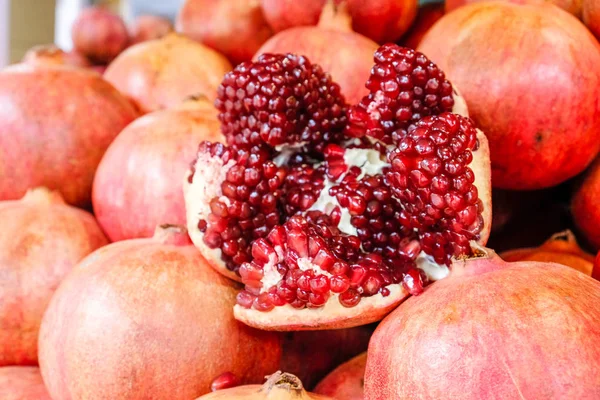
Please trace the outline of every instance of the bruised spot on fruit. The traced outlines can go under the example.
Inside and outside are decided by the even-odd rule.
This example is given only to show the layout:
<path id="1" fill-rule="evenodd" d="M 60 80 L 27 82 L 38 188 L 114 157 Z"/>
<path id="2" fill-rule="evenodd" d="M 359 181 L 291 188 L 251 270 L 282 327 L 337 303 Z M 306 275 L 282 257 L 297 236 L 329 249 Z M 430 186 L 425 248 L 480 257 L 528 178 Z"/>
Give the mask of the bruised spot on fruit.
<path id="1" fill-rule="evenodd" d="M 535 135 L 535 141 L 537 146 L 539 146 L 541 145 L 544 138 L 543 133 L 544 132 L 538 131 Z"/>

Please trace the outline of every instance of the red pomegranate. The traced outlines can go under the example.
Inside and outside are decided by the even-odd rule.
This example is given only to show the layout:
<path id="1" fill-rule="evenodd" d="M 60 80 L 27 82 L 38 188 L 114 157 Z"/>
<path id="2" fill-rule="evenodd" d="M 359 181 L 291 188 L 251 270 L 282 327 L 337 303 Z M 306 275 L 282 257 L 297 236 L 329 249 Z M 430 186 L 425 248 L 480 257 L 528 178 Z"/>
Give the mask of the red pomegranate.
<path id="1" fill-rule="evenodd" d="M 293 53 L 306 56 L 313 62 L 322 66 L 324 70 L 332 75 L 334 81 L 338 83 L 348 103 L 353 104 L 361 100 L 368 92 L 364 86 L 364 82 L 368 79 L 374 53 L 378 47 L 376 43 L 369 39 L 352 31 L 350 16 L 345 6 L 334 7 L 332 3 L 325 7 L 318 26 L 290 28 L 277 34 L 268 40 L 256 53 L 255 58 L 264 53 Z"/>
<path id="2" fill-rule="evenodd" d="M 202 396 L 196 400 L 280 400 L 335 400 L 331 398 L 306 392 L 300 380 L 293 374 L 277 372 L 268 378 L 264 385 L 249 385 L 236 387 L 217 391 L 213 393 Z"/>
<path id="3" fill-rule="evenodd" d="M 380 320 L 410 293 L 419 294 L 427 281 L 445 277 L 450 259 L 471 254 L 472 242 L 486 243 L 491 217 L 489 156 L 486 138 L 466 115 L 463 102 L 439 68 L 419 52 L 392 44 L 383 46 L 375 52 L 373 73 L 367 82 L 368 95 L 346 113 L 339 86 L 321 68 L 303 56 L 264 54 L 254 63 L 242 63 L 226 76 L 218 90 L 217 106 L 223 132 L 228 144 L 202 142 L 184 188 L 188 227 L 193 242 L 216 270 L 245 284 L 245 288 L 238 296 L 234 314 L 238 320 L 255 327 L 277 330 L 330 329 L 356 326 Z"/>
<path id="4" fill-rule="evenodd" d="M 410 27 L 416 15 L 417 9 L 417 0 L 372 0 L 367 2 L 363 0 L 335 0 L 335 4 L 346 3 L 352 19 L 352 28 L 357 32 L 379 43 L 393 42 L 400 38 Z M 321 13 L 327 2 L 334 4 L 334 0 L 313 0 L 298 2 L 291 0 L 261 0 L 268 23 L 278 32 L 290 28 L 299 26 L 314 25 L 318 22 Z"/>
<path id="5" fill-rule="evenodd" d="M 129 28 L 130 43 L 135 44 L 151 40 L 160 39 L 173 31 L 173 26 L 170 20 L 164 17 L 152 15 L 141 15 L 135 18 L 135 19 Z"/>
<path id="6" fill-rule="evenodd" d="M 0 368 L 0 400 L 52 400 L 45 389 L 43 381 L 38 368 L 36 367 L 16 366 L 18 367 L 4 367 Z"/>
<path id="7" fill-rule="evenodd" d="M 490 250 L 482 249 L 477 257 L 453 262 L 449 277 L 429 286 L 421 296 L 410 298 L 403 303 L 379 325 L 370 341 L 365 378 L 365 399 L 417 398 L 422 399 L 502 399 L 531 398 L 573 399 L 596 398 L 600 395 L 600 382 L 598 373 L 600 352 L 600 310 L 589 305 L 600 302 L 600 283 L 573 269 L 558 264 L 527 261 L 511 263 L 504 262 Z M 574 384 L 573 377 L 583 377 Z"/>
<path id="8" fill-rule="evenodd" d="M 28 50 L 22 60 L 23 63 L 37 66 L 54 65 L 69 65 L 69 66 L 86 68 L 91 66 L 90 61 L 83 55 L 74 51 L 66 52 L 51 43 L 50 45 L 45 45 L 35 46 Z"/>
<path id="9" fill-rule="evenodd" d="M 37 68 L 26 65 L 16 65 L 0 72 L 0 93 L 4 106 L 0 108 L 0 194 L 0 200 L 17 199 L 23 196 L 28 189 L 41 186 L 60 191 L 67 203 L 87 207 L 90 203 L 92 181 L 97 165 L 108 146 L 122 129 L 139 115 L 129 101 L 97 74 L 87 70 L 62 67 Z"/>
<path id="10" fill-rule="evenodd" d="M 494 187 L 508 189 L 534 189 L 554 186 L 581 172 L 594 158 L 600 147 L 600 117 L 597 94 L 600 87 L 600 45 L 576 18 L 555 7 L 548 5 L 518 5 L 503 2 L 470 4 L 444 16 L 428 33 L 418 48 L 440 66 L 461 90 L 473 119 L 486 134 L 490 142 Z"/>
<path id="11" fill-rule="evenodd" d="M 67 205 L 59 194 L 40 187 L 28 192 L 23 199 L 16 201 L 0 201 L 0 218 L 2 225 L 0 232 L 0 274 L 3 278 L 0 293 L 0 366 L 9 365 L 35 365 L 37 361 L 37 342 L 39 327 L 44 311 L 58 285 L 71 269 L 82 259 L 90 253 L 108 242 L 91 214 Z"/>
<path id="12" fill-rule="evenodd" d="M 137 120 L 124 129 L 108 149 L 99 166 L 95 176 L 92 197 L 95 214 L 104 231 L 112 241 L 146 237 L 152 237 L 156 226 L 166 222 L 185 225 L 185 206 L 183 196 L 183 182 L 190 164 L 195 156 L 197 144 L 203 140 L 221 141 L 222 137 L 220 133 L 216 111 L 212 105 L 203 99 L 191 99 L 178 106 L 165 110 L 156 111 Z"/>
<path id="13" fill-rule="evenodd" d="M 72 39 L 75 50 L 97 63 L 107 63 L 111 61 L 121 53 L 127 46 L 129 42 L 129 38 L 127 28 L 124 22 L 119 15 L 115 14 L 105 7 L 89 7 L 81 12 L 72 27 Z"/>
<path id="14" fill-rule="evenodd" d="M 402 39 L 400 43 L 404 46 L 411 48 L 417 48 L 423 37 L 429 30 L 444 14 L 444 3 L 430 3 L 419 7 L 416 19 L 415 20 L 410 29 Z"/>
<path id="15" fill-rule="evenodd" d="M 580 17 L 582 12 L 582 4 L 589 0 L 502 0 L 516 4 L 536 4 L 540 5 L 547 4 L 553 4 L 578 17 Z M 446 12 L 449 12 L 457 8 L 467 4 L 484 1 L 485 0 L 446 0 L 445 5 Z"/>
<path id="16" fill-rule="evenodd" d="M 185 99 L 193 95 L 203 95 L 212 100 L 215 96 L 216 90 L 225 73 L 231 70 L 231 66 L 225 57 L 213 50 L 185 37 L 175 34 L 169 34 L 161 39 L 138 44 L 129 48 L 110 64 L 104 75 L 105 79 L 111 83 L 123 93 L 131 98 L 142 112 L 146 113 L 170 107 L 179 104 Z"/>
<path id="17" fill-rule="evenodd" d="M 583 21 L 590 31 L 600 40 L 600 3 L 596 0 L 583 0 L 582 11 L 582 17 Z"/>
<path id="18" fill-rule="evenodd" d="M 586 173 L 582 181 L 574 191 L 571 202 L 571 210 L 574 222 L 585 238 L 595 249 L 600 249 L 600 208 L 597 201 L 600 195 L 600 157 L 592 165 Z"/>
<path id="19" fill-rule="evenodd" d="M 218 51 L 228 57 L 234 65 L 244 61 L 249 61 L 265 41 L 274 34 L 265 19 L 259 0 L 186 0 L 179 12 L 176 23 L 177 31 Z"/>
<path id="20" fill-rule="evenodd" d="M 212 379 L 222 372 L 231 371 L 244 383 L 255 383 L 277 368 L 281 353 L 280 337 L 273 333 L 258 331 L 237 322 L 231 314 L 237 289 L 235 284 L 212 270 L 190 242 L 185 230 L 174 226 L 158 227 L 154 238 L 123 241 L 101 248 L 83 260 L 63 282 L 52 299 L 42 323 L 39 342 L 39 361 L 44 380 L 53 399 L 191 399 L 209 392 Z"/>
<path id="21" fill-rule="evenodd" d="M 326 395 L 336 399 L 353 400 L 363 400 L 364 396 L 364 380 L 367 358 L 366 352 L 357 356 L 351 360 L 341 365 L 324 378 L 315 388 L 315 393 Z"/>

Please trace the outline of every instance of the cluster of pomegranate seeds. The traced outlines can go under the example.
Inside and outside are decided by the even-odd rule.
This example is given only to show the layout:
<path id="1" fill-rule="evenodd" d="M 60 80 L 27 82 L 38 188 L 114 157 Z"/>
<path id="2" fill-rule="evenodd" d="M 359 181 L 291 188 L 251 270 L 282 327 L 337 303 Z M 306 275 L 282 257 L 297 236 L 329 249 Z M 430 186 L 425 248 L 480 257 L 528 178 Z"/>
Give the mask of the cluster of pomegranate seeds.
<path id="1" fill-rule="evenodd" d="M 325 178 L 323 168 L 316 167 L 306 164 L 302 164 L 291 167 L 288 171 L 284 185 L 283 190 L 285 194 L 284 203 L 285 215 L 294 215 L 299 212 L 306 211 L 317 201 L 324 186 L 324 182 Z"/>
<path id="2" fill-rule="evenodd" d="M 249 148 L 253 146 L 266 144 L 272 147 L 280 145 L 297 145 L 306 144 L 308 148 L 321 151 L 326 143 L 340 141 L 346 122 L 346 105 L 338 85 L 317 65 L 311 64 L 307 58 L 291 54 L 263 54 L 254 62 L 244 62 L 227 74 L 218 89 L 218 96 L 215 105 L 218 110 L 223 133 L 229 144 L 239 148 Z"/>
<path id="3" fill-rule="evenodd" d="M 285 169 L 274 164 L 272 160 L 272 152 L 269 148 L 234 149 L 219 143 L 203 142 L 199 146 L 198 155 L 208 155 L 221 158 L 225 167 L 231 163 L 221 184 L 222 196 L 210 200 L 210 212 L 206 219 L 199 220 L 198 229 L 204 233 L 203 240 L 209 248 L 221 250 L 223 260 L 230 270 L 236 271 L 242 263 L 251 260 L 250 251 L 252 241 L 266 236 L 273 227 L 281 223 L 282 218 L 279 205 L 286 174 Z M 193 169 L 189 179 L 193 180 Z"/>
<path id="4" fill-rule="evenodd" d="M 473 159 L 472 151 L 476 150 L 478 145 L 476 128 L 470 119 L 450 113 L 444 113 L 439 115 L 423 118 L 409 128 L 407 134 L 388 155 L 392 170 L 386 174 L 394 192 L 403 205 L 402 224 L 417 231 L 423 251 L 433 256 L 436 262 L 442 264 L 449 264 L 452 256 L 468 255 L 472 252 L 468 241 L 477 239 L 483 225 L 481 214 L 483 208 L 474 183 L 475 177 L 473 172 L 468 166 Z"/>
<path id="5" fill-rule="evenodd" d="M 388 144 L 395 143 L 401 140 L 409 126 L 424 117 L 451 111 L 454 105 L 452 84 L 445 78 L 444 73 L 422 53 L 393 44 L 387 44 L 380 47 L 375 53 L 374 58 L 375 64 L 366 85 L 370 92 L 360 103 L 351 107 L 348 112 L 348 127 L 345 134 L 356 137 L 369 136 Z"/>

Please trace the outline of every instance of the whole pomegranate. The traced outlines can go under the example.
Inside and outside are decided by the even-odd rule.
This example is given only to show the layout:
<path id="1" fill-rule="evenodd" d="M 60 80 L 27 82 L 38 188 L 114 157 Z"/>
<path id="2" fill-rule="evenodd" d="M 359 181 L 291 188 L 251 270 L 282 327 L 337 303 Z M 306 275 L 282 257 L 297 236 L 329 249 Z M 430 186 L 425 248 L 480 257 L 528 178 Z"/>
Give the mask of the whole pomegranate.
<path id="1" fill-rule="evenodd" d="M 553 4 L 578 17 L 580 17 L 582 12 L 582 4 L 589 0 L 502 0 L 504 1 L 516 4 L 537 4 L 541 5 L 546 4 Z M 445 5 L 446 13 L 464 5 L 484 1 L 486 0 L 446 0 Z"/>
<path id="2" fill-rule="evenodd" d="M 222 137 L 219 128 L 216 111 L 213 106 L 204 99 L 189 99 L 178 106 L 165 110 L 156 111 L 136 120 L 122 131 L 106 152 L 95 175 L 92 198 L 95 214 L 104 231 L 112 241 L 152 236 L 157 225 L 167 222 L 185 225 L 185 206 L 183 196 L 183 181 L 190 163 L 195 157 L 197 143 L 206 140 L 221 141 Z"/>
<path id="3" fill-rule="evenodd" d="M 235 284 L 212 270 L 190 242 L 185 229 L 173 226 L 158 227 L 154 238 L 123 241 L 101 248 L 83 260 L 63 282 L 52 299 L 42 322 L 39 343 L 39 364 L 48 390 L 54 400 L 73 399 L 190 399 L 209 392 L 212 378 L 225 371 L 233 372 L 244 383 L 259 382 L 265 374 L 277 369 L 281 353 L 280 337 L 273 333 L 257 331 L 237 322 L 231 314 L 237 289 Z"/>
<path id="4" fill-rule="evenodd" d="M 124 22 L 119 15 L 115 14 L 105 7 L 90 7 L 83 10 L 74 23 L 71 32 L 73 44 L 75 50 L 97 63 L 107 63 L 111 61 L 116 57 L 128 46 L 129 40 L 128 31 Z"/>
<path id="5" fill-rule="evenodd" d="M 173 31 L 173 26 L 170 20 L 164 17 L 152 15 L 141 15 L 136 17 L 129 29 L 130 40 L 131 44 L 135 44 L 151 40 L 160 39 Z"/>
<path id="6" fill-rule="evenodd" d="M 0 367 L 0 399 L 5 400 L 52 400 L 46 390 L 39 371 L 37 367 L 18 366 L 16 367 Z"/>
<path id="7" fill-rule="evenodd" d="M 273 33 L 266 21 L 259 0 L 186 0 L 179 12 L 176 23 L 177 31 L 214 49 L 227 56 L 234 65 L 244 61 L 249 61 L 260 47 Z"/>
<path id="8" fill-rule="evenodd" d="M 600 113 L 597 93 L 600 88 L 600 45 L 577 19 L 556 7 L 549 5 L 519 5 L 502 2 L 485 2 L 464 6 L 446 15 L 436 23 L 423 39 L 418 48 L 441 67 L 459 88 L 468 105 L 471 116 L 490 141 L 493 183 L 495 187 L 507 189 L 533 189 L 553 186 L 579 173 L 593 160 L 600 147 Z"/>
<path id="9" fill-rule="evenodd" d="M 293 374 L 277 372 L 269 377 L 263 385 L 249 385 L 236 387 L 217 391 L 213 393 L 202 396 L 196 400 L 235 400 L 237 399 L 244 400 L 334 400 L 330 398 L 310 393 L 305 391 L 301 381 Z"/>
<path id="10" fill-rule="evenodd" d="M 375 65 L 366 85 L 370 93 L 348 111 L 339 87 L 322 68 L 305 57 L 292 54 L 264 54 L 254 63 L 243 63 L 227 74 L 218 90 L 217 106 L 222 130 L 228 144 L 202 142 L 184 187 L 188 227 L 192 240 L 216 271 L 246 284 L 236 299 L 235 318 L 254 327 L 277 330 L 329 329 L 358 326 L 379 320 L 410 293 L 419 294 L 428 281 L 445 277 L 450 259 L 470 255 L 473 243 L 486 243 L 491 217 L 489 151 L 485 137 L 466 115 L 464 104 L 442 71 L 421 53 L 389 43 L 374 54 Z"/>
<path id="11" fill-rule="evenodd" d="M 423 37 L 428 31 L 444 14 L 444 3 L 431 3 L 420 6 L 418 10 L 417 16 L 409 31 L 402 38 L 400 43 L 404 46 L 411 48 L 417 48 Z"/>
<path id="12" fill-rule="evenodd" d="M 592 165 L 586 173 L 582 180 L 574 191 L 571 202 L 571 210 L 574 221 L 578 229 L 584 236 L 587 241 L 596 249 L 600 249 L 600 208 L 598 205 L 598 199 L 600 195 L 600 157 Z"/>
<path id="13" fill-rule="evenodd" d="M 410 298 L 403 303 L 379 325 L 370 341 L 365 378 L 365 400 L 401 398 L 438 399 L 514 399 L 519 398 L 542 399 L 591 399 L 600 397 L 599 363 L 600 351 L 600 309 L 589 306 L 600 302 L 600 283 L 581 273 L 559 264 L 528 261 L 509 263 L 503 261 L 490 250 L 482 249 L 477 257 L 453 262 L 449 277 L 433 284 L 420 296 Z M 574 385 L 574 377 L 581 377 Z"/>
<path id="14" fill-rule="evenodd" d="M 369 77 L 373 54 L 378 47 L 377 43 L 351 30 L 351 19 L 345 4 L 335 8 L 331 2 L 324 10 L 318 25 L 316 26 L 290 28 L 277 34 L 268 40 L 256 53 L 255 59 L 265 53 L 293 53 L 305 56 L 313 62 L 319 64 L 324 70 L 332 75 L 333 80 L 339 84 L 342 92 L 349 104 L 353 104 L 360 101 L 368 92 L 364 87 L 364 83 Z M 296 2 L 297 5 L 304 5 L 304 2 Z"/>
<path id="15" fill-rule="evenodd" d="M 0 218 L 2 225 L 0 232 L 0 274 L 3 278 L 0 293 L 0 365 L 35 365 L 37 361 L 37 342 L 39 327 L 43 314 L 52 295 L 62 280 L 77 263 L 90 253 L 108 242 L 91 214 L 67 205 L 59 194 L 40 187 L 27 192 L 24 198 L 18 201 L 0 201 Z"/>
<path id="16" fill-rule="evenodd" d="M 87 207 L 90 203 L 93 176 L 102 156 L 109 145 L 122 129 L 139 115 L 130 102 L 111 85 L 94 72 L 85 70 L 58 66 L 45 68 L 38 68 L 23 64 L 7 68 L 0 72 L 0 93 L 4 106 L 0 108 L 0 194 L 0 200 L 17 199 L 23 196 L 28 189 L 41 186 L 60 191 L 67 203 Z"/>
<path id="17" fill-rule="evenodd" d="M 352 19 L 352 28 L 357 32 L 379 43 L 392 42 L 400 38 L 410 27 L 416 15 L 417 9 L 417 0 L 334 0 L 312 0 L 299 2 L 292 0 L 262 0 L 262 4 L 268 22 L 276 32 L 297 26 L 314 25 L 318 22 L 320 14 L 327 3 L 340 5 L 345 2 Z"/>
<path id="18" fill-rule="evenodd" d="M 28 50 L 22 60 L 23 63 L 37 66 L 56 65 L 67 65 L 69 66 L 86 68 L 91 66 L 90 61 L 83 55 L 74 51 L 66 52 L 55 45 L 51 44 L 49 45 L 43 45 L 35 46 Z"/>
<path id="19" fill-rule="evenodd" d="M 132 100 L 142 112 L 146 113 L 170 107 L 179 104 L 185 99 L 193 95 L 203 95 L 210 99 L 214 99 L 216 89 L 225 74 L 231 70 L 231 66 L 225 57 L 211 49 L 183 36 L 171 33 L 161 39 L 141 43 L 129 48 L 110 64 L 103 77 Z"/>
<path id="20" fill-rule="evenodd" d="M 583 0 L 582 11 L 582 17 L 583 21 L 590 31 L 600 40 L 600 3 L 596 0 Z"/>
<path id="21" fill-rule="evenodd" d="M 325 377 L 315 388 L 315 393 L 326 395 L 336 399 L 353 400 L 363 400 L 364 396 L 364 380 L 367 358 L 366 352 L 355 357 L 349 361 L 341 365 Z"/>
<path id="22" fill-rule="evenodd" d="M 571 231 L 567 230 L 566 231 L 555 234 L 540 246 L 536 248 L 523 248 L 506 251 L 500 254 L 501 259 L 509 262 L 520 261 L 529 261 L 552 262 L 568 266 L 577 270 L 591 277 L 594 260 L 594 256 L 587 253 L 579 247 L 575 237 Z"/>

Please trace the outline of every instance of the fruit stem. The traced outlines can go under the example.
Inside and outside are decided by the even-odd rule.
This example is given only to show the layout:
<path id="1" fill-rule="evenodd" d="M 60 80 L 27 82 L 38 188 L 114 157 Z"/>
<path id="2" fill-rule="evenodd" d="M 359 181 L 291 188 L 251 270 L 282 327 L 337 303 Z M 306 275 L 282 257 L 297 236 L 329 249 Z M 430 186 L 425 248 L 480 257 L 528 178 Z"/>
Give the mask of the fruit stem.
<path id="1" fill-rule="evenodd" d="M 22 201 L 29 203 L 40 205 L 66 204 L 64 199 L 60 192 L 52 190 L 48 188 L 44 187 L 36 187 L 38 188 L 29 189 L 26 193 L 22 199 Z"/>
<path id="2" fill-rule="evenodd" d="M 352 19 L 348 9 L 347 1 L 341 1 L 337 6 L 334 0 L 327 0 L 323 8 L 318 24 L 320 28 L 343 32 L 352 32 Z"/>
<path id="3" fill-rule="evenodd" d="M 490 272 L 504 268 L 509 264 L 499 257 L 494 250 L 484 247 L 472 242 L 473 255 L 466 257 L 454 260 L 451 265 L 449 278 L 454 278 L 478 275 Z M 476 263 L 476 268 L 473 267 L 473 263 Z"/>
<path id="4" fill-rule="evenodd" d="M 260 391 L 265 391 L 267 399 L 274 400 L 281 398 L 295 398 L 300 399 L 308 396 L 304 389 L 301 381 L 294 374 L 284 373 L 278 371 L 271 376 L 270 375 Z"/>
<path id="5" fill-rule="evenodd" d="M 178 246 L 184 246 L 191 245 L 192 243 L 187 232 L 187 229 L 179 225 L 167 224 L 163 224 L 156 227 L 153 239 L 160 243 Z"/>

